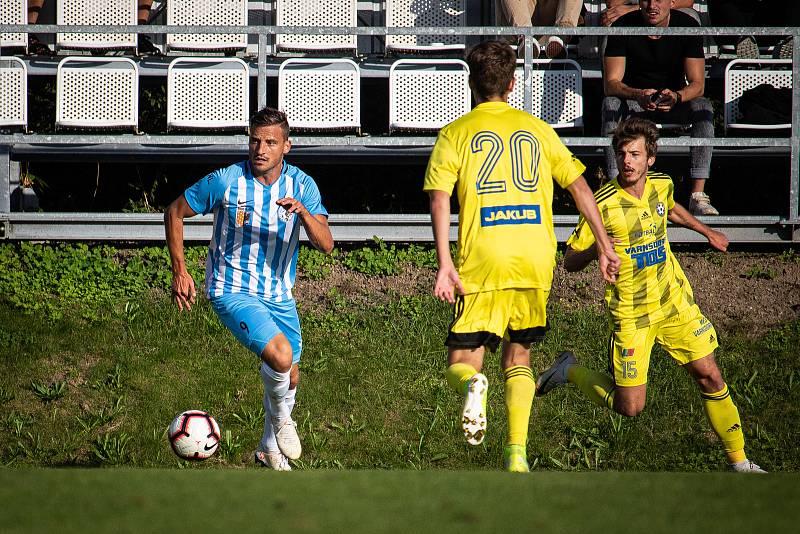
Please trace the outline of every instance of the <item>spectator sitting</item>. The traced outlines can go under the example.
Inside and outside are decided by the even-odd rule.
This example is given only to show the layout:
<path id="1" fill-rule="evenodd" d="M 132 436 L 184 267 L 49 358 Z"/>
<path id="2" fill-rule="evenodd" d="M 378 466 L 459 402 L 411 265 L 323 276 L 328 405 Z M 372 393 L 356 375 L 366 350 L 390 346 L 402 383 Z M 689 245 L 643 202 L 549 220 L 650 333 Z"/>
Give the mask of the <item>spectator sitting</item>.
<path id="1" fill-rule="evenodd" d="M 53 51 L 48 46 L 41 42 L 36 35 L 30 34 L 28 37 L 28 53 L 34 55 L 53 55 Z M 28 0 L 28 24 L 36 24 L 44 3 L 44 0 Z"/>
<path id="2" fill-rule="evenodd" d="M 639 10 L 638 0 L 607 0 L 607 9 L 601 13 L 601 24 L 605 26 L 610 26 L 620 17 L 634 11 Z M 675 0 L 673 9 L 678 9 L 692 16 L 700 23 L 699 14 L 693 8 L 694 4 L 694 0 Z"/>
<path id="3" fill-rule="evenodd" d="M 505 24 L 517 27 L 545 26 L 568 27 L 577 27 L 583 0 L 501 0 L 500 4 Z M 554 36 L 542 36 L 537 39 L 533 39 L 533 47 L 532 58 L 537 59 L 540 54 L 540 49 L 542 45 L 547 58 L 565 58 L 567 54 L 566 47 L 569 38 L 562 38 Z M 522 37 L 518 42 L 518 55 L 522 54 Z"/>
<path id="4" fill-rule="evenodd" d="M 768 26 L 795 26 L 800 25 L 800 3 L 781 0 L 709 0 L 709 16 L 712 26 L 753 26 L 757 27 Z M 715 38 L 718 45 L 725 46 L 734 46 L 738 58 L 757 59 L 760 55 L 759 47 L 755 37 L 751 35 L 745 35 L 740 37 L 720 36 Z M 783 59 L 792 59 L 793 46 L 791 37 L 782 38 L 764 37 L 761 44 L 774 45 L 773 57 Z"/>
<path id="5" fill-rule="evenodd" d="M 659 124 L 674 124 L 691 125 L 691 138 L 714 138 L 712 104 L 704 96 L 705 60 L 701 36 L 609 36 L 603 58 L 603 80 L 605 96 L 603 101 L 601 134 L 610 136 L 620 121 L 630 116 L 640 116 Z M 675 0 L 641 0 L 638 10 L 619 17 L 613 25 L 617 27 L 698 27 L 697 22 L 686 13 L 672 9 Z M 706 180 L 710 177 L 712 146 L 694 146 L 690 148 L 691 160 L 690 176 L 692 180 L 689 208 L 693 215 L 719 215 L 704 190 Z M 618 172 L 613 151 L 607 146 L 606 154 L 607 169 L 611 178 L 617 177 Z"/>

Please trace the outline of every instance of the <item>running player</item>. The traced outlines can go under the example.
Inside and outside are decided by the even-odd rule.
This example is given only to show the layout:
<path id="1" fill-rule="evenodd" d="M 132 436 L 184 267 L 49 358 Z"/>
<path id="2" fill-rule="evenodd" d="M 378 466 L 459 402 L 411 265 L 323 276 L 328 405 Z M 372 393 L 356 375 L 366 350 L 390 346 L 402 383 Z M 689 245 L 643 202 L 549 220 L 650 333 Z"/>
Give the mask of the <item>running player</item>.
<path id="1" fill-rule="evenodd" d="M 199 213 L 214 213 L 213 236 L 209 246 L 206 268 L 205 292 L 218 316 L 239 341 L 261 359 L 260 372 L 264 386 L 265 423 L 263 436 L 255 455 L 256 462 L 276 470 L 291 470 L 287 459 L 297 459 L 301 453 L 301 445 L 291 413 L 294 406 L 302 345 L 300 325 L 292 290 L 294 283 L 301 224 L 312 245 L 322 252 L 329 253 L 334 245 L 327 221 L 327 213 L 314 180 L 297 168 L 283 161 L 290 149 L 289 126 L 285 113 L 266 107 L 250 118 L 249 159 L 211 173 L 189 188 L 169 206 L 165 214 L 166 235 L 173 271 L 172 290 L 173 298 L 180 309 L 190 309 L 196 294 L 194 283 L 185 266 L 183 248 L 183 219 Z"/>
<path id="2" fill-rule="evenodd" d="M 739 414 L 714 359 L 713 351 L 718 345 L 715 328 L 703 315 L 694 300 L 692 289 L 670 248 L 667 238 L 667 220 L 694 230 L 707 238 L 712 247 L 722 251 L 727 250 L 728 240 L 725 235 L 704 225 L 673 199 L 673 184 L 669 175 L 648 171 L 655 162 L 658 134 L 655 124 L 643 118 L 630 118 L 617 126 L 612 141 L 620 171 L 618 177 L 599 189 L 595 195 L 608 234 L 612 236 L 622 262 L 616 285 L 606 287 L 605 299 L 613 324 L 609 345 L 609 357 L 613 378 L 578 365 L 575 356 L 569 352 L 562 353 L 551 367 L 537 378 L 537 395 L 544 395 L 559 385 L 572 381 L 594 403 L 630 417 L 639 414 L 645 406 L 647 376 L 652 345 L 657 341 L 693 377 L 700 391 L 704 407 L 713 429 L 722 442 L 731 470 L 739 472 L 764 473 L 760 467 L 746 458 L 743 433 Z M 582 219 L 568 241 L 564 261 L 565 268 L 572 272 L 583 269 L 596 257 L 594 236 L 587 229 L 587 220 Z"/>
<path id="3" fill-rule="evenodd" d="M 461 423 L 468 442 L 475 445 L 483 441 L 486 429 L 487 378 L 481 372 L 485 346 L 494 352 L 503 340 L 501 363 L 505 377 L 505 396 L 509 425 L 508 443 L 504 450 L 504 465 L 508 471 L 527 472 L 526 447 L 529 417 L 535 386 L 530 364 L 530 345 L 542 339 L 548 327 L 545 309 L 555 265 L 556 242 L 552 219 L 553 182 L 568 190 L 597 235 L 601 273 L 612 284 L 620 263 L 602 224 L 593 196 L 582 175 L 585 168 L 567 149 L 550 126 L 527 113 L 512 108 L 506 101 L 514 85 L 516 55 L 507 44 L 492 40 L 475 46 L 468 55 L 469 81 L 477 107 L 440 131 L 427 167 L 423 190 L 429 193 L 433 230 L 439 266 L 433 295 L 454 305 L 454 319 L 445 342 L 448 352 L 447 384 L 465 397 Z M 459 206 L 458 258 L 454 263 L 449 251 L 450 197 L 455 187 Z"/>

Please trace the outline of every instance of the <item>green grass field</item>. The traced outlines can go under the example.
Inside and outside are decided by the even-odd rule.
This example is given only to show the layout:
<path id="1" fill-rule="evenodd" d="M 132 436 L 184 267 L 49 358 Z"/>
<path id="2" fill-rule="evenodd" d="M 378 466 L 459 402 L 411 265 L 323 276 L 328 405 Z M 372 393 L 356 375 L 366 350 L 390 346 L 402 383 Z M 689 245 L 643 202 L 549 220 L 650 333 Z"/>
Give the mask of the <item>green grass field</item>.
<path id="1" fill-rule="evenodd" d="M 254 468 L 251 457 L 262 430 L 261 385 L 255 357 L 236 343 L 203 300 L 189 313 L 178 313 L 165 296 L 164 250 L 116 251 L 110 249 L 1 247 L 0 252 L 0 428 L 4 434 L 0 449 L 0 532 L 162 531 L 217 523 L 227 529 L 264 531 L 287 523 L 296 531 L 498 530 L 603 531 L 626 526 L 632 531 L 698 531 L 720 526 L 726 531 L 794 530 L 800 461 L 799 321 L 780 325 L 757 337 L 721 331 L 717 358 L 742 415 L 749 456 L 775 475 L 752 478 L 724 474 L 724 455 L 707 422 L 693 382 L 659 349 L 654 350 L 647 407 L 642 415 L 629 420 L 591 405 L 572 387 L 534 401 L 527 452 L 535 473 L 515 476 L 499 472 L 506 425 L 502 383 L 496 356 L 486 358 L 490 383 L 489 432 L 481 447 L 466 446 L 457 423 L 461 400 L 445 386 L 443 337 L 451 309 L 423 292 L 402 294 L 381 289 L 380 278 L 429 261 L 429 252 L 354 251 L 330 260 L 304 254 L 300 274 L 324 283 L 332 261 L 367 275 L 373 288 L 345 291 L 332 288 L 316 301 L 299 301 L 304 333 L 303 374 L 295 413 L 305 450 L 293 473 L 272 473 Z M 569 310 L 551 306 L 551 332 L 534 353 L 534 370 L 543 369 L 560 350 L 573 349 L 587 366 L 604 370 L 605 320 L 595 309 Z M 166 429 L 173 416 L 187 409 L 206 409 L 220 422 L 223 438 L 218 454 L 204 463 L 192 464 L 177 460 L 166 441 Z M 191 252 L 192 268 L 199 274 L 201 255 Z M 206 505 L 210 513 L 189 515 L 189 509 Z"/>
<path id="2" fill-rule="evenodd" d="M 317 471 L 282 473 L 248 470 L 209 470 L 129 469 L 0 470 L 1 530 L 6 533 L 56 532 L 63 533 L 117 532 L 365 532 L 500 532 L 605 533 L 623 528 L 627 532 L 670 533 L 713 532 L 794 532 L 800 515 L 796 503 L 800 493 L 797 474 L 781 474 L 764 477 L 743 477 L 727 473 L 703 474 L 679 473 L 568 473 L 548 472 L 520 475 L 492 472 L 438 471 Z"/>

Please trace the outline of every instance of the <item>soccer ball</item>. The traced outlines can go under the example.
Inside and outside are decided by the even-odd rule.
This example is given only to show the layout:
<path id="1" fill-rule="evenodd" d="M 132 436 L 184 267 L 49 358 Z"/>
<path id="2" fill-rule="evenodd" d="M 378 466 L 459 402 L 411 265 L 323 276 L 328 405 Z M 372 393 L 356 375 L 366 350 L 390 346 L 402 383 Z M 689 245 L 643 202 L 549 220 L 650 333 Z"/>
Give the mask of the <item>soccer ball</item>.
<path id="1" fill-rule="evenodd" d="M 220 441 L 220 432 L 218 424 L 208 413 L 198 410 L 189 410 L 178 415 L 172 422 L 168 431 L 168 438 L 173 451 L 181 458 L 188 460 L 204 460 L 212 456 L 217 449 Z"/>

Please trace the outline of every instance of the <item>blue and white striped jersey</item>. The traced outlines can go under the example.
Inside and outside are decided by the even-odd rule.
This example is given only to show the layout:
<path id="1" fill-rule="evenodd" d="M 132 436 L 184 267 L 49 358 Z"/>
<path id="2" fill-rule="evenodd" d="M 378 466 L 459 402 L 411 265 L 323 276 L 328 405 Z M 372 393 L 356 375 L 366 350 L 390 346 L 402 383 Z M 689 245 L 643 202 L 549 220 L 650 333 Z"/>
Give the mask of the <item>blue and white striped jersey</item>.
<path id="1" fill-rule="evenodd" d="M 275 203 L 279 198 L 288 197 L 299 199 L 312 215 L 329 215 L 321 202 L 319 190 L 313 179 L 296 167 L 284 162 L 279 179 L 270 186 L 265 186 L 252 176 L 248 160 L 213 172 L 187 189 L 184 195 L 192 210 L 200 214 L 214 213 L 214 227 L 206 264 L 205 293 L 208 298 L 231 293 L 249 293 L 272 301 L 283 301 L 292 298 L 291 290 L 294 285 L 301 223 L 296 215 L 291 215 Z"/>

